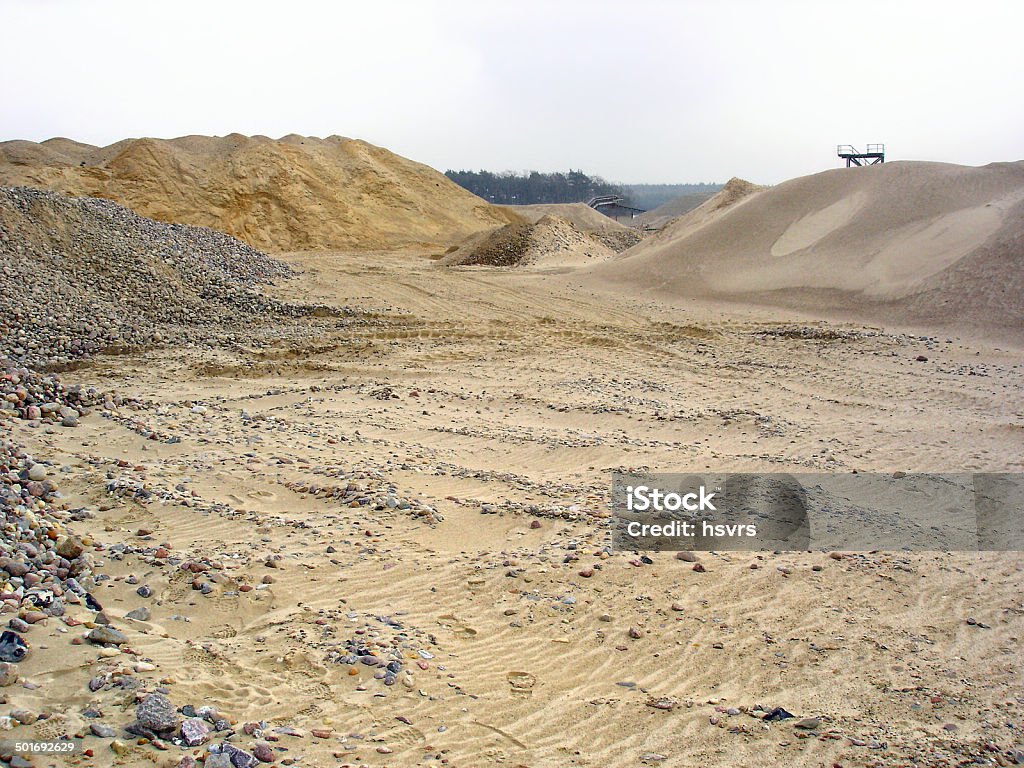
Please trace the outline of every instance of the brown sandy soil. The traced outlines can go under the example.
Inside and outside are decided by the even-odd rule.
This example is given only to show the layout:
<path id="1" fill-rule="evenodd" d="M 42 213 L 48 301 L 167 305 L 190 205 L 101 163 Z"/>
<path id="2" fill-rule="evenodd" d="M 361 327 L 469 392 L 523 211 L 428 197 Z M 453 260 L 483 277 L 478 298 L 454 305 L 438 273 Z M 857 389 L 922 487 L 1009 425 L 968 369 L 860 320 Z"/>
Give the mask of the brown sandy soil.
<path id="1" fill-rule="evenodd" d="M 1024 470 L 1024 354 L 959 336 L 924 338 L 858 326 L 808 321 L 788 311 L 671 304 L 569 289 L 548 274 L 442 269 L 421 254 L 321 252 L 284 255 L 307 274 L 274 290 L 280 297 L 343 303 L 379 312 L 375 322 L 339 328 L 300 348 L 165 349 L 134 357 L 98 358 L 66 376 L 143 398 L 145 405 L 89 415 L 74 430 L 3 426 L 54 468 L 70 503 L 97 515 L 85 524 L 99 542 L 127 542 L 150 553 L 98 551 L 101 601 L 136 653 L 105 658 L 54 619 L 30 630 L 30 643 L 62 649 L 59 662 L 39 651 L 18 669 L 37 688 L 6 687 L 7 707 L 51 712 L 51 719 L 4 734 L 40 738 L 89 727 L 81 712 L 92 702 L 115 727 L 131 721 L 134 692 L 111 686 L 91 694 L 87 682 L 101 673 L 126 671 L 151 689 L 163 680 L 176 706 L 212 704 L 238 723 L 265 720 L 279 764 L 401 766 L 842 766 L 953 765 L 1023 749 L 1024 574 L 1018 554 L 872 553 L 701 554 L 702 573 L 664 553 L 637 567 L 626 553 L 604 554 L 609 472 L 622 466 L 663 469 Z M 351 637 L 389 639 L 403 631 L 407 666 L 394 686 L 385 686 L 368 667 L 335 663 L 333 653 Z M 85 737 L 96 758 L 66 758 L 66 765 L 176 765 L 182 753 L 127 741 L 127 753 L 115 756 L 105 738 Z M 165 501 L 106 492 L 108 480 L 140 481 Z M 758 719 L 756 706 L 787 708 L 809 728 Z M 167 564 L 176 557 L 211 568 L 198 575 Z M 153 611 L 148 622 L 121 618 L 142 604 Z M 152 554 L 159 543 L 170 544 L 171 560 Z M 379 510 L 363 496 L 396 501 Z M 149 600 L 136 595 L 137 583 L 154 589 Z"/>
<path id="2" fill-rule="evenodd" d="M 267 137 L 232 134 L 223 137 L 189 136 L 173 139 L 127 139 L 102 148 L 60 138 L 42 142 L 12 141 L 0 143 L 0 184 L 42 187 L 72 194 L 108 198 L 156 220 L 206 226 L 232 234 L 256 247 L 265 249 L 398 247 L 413 244 L 447 244 L 509 222 L 510 216 L 455 184 L 438 171 L 363 141 L 334 136 L 325 139 L 292 135 L 276 140 Z"/>

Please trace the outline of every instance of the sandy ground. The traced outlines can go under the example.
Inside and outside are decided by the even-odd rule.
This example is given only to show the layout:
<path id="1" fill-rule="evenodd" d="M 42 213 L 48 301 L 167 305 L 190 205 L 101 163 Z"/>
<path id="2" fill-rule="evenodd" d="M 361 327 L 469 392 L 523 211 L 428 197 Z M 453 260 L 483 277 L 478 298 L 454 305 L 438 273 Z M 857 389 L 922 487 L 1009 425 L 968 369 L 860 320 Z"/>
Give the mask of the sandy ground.
<path id="1" fill-rule="evenodd" d="M 86 506 L 96 518 L 80 525 L 102 543 L 128 542 L 136 552 L 97 551 L 99 570 L 111 576 L 95 593 L 136 652 L 105 658 L 57 621 L 31 629 L 30 642 L 66 649 L 55 669 L 52 654 L 35 653 L 18 671 L 37 688 L 6 687 L 7 707 L 52 713 L 50 719 L 5 734 L 36 739 L 88 727 L 82 713 L 91 703 L 114 725 L 129 721 L 135 692 L 114 687 L 90 693 L 88 681 L 105 672 L 126 672 L 151 688 L 163 682 L 176 706 L 212 704 L 237 723 L 265 720 L 280 764 L 402 766 L 956 765 L 978 755 L 1008 765 L 1012 749 L 1024 749 L 1024 579 L 1017 554 L 871 553 L 702 553 L 703 573 L 666 553 L 634 566 L 632 553 L 603 554 L 610 471 L 626 466 L 668 470 L 1024 470 L 1024 352 L 949 336 L 933 338 L 800 319 L 792 312 L 663 303 L 572 290 L 552 273 L 442 268 L 410 254 L 286 253 L 307 274 L 275 290 L 281 296 L 343 303 L 378 312 L 373 321 L 348 325 L 301 349 L 172 350 L 92 362 L 65 376 L 141 398 L 109 419 L 96 412 L 75 429 L 11 427 L 14 438 L 54 465 L 71 506 Z M 407 659 L 396 685 L 386 687 L 367 666 L 335 663 L 337 647 L 353 637 L 398 643 Z M 133 743 L 116 756 L 106 740 L 87 736 L 95 758 L 65 758 L 67 764 L 176 765 L 182 753 Z M 109 480 L 144 483 L 155 495 L 148 501 L 106 491 Z M 781 705 L 797 718 L 769 724 L 755 714 Z M 359 499 L 366 493 L 396 499 L 381 511 Z M 142 604 L 153 612 L 148 622 L 121 618 Z"/>

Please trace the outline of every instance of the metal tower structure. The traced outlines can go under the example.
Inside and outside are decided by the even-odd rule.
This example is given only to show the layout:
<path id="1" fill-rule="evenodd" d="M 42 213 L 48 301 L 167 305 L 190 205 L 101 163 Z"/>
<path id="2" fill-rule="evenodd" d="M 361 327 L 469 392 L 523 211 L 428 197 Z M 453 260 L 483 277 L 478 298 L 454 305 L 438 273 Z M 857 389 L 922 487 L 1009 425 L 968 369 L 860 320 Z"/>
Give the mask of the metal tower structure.
<path id="1" fill-rule="evenodd" d="M 880 164 L 885 162 L 885 144 L 867 144 L 867 152 L 861 152 L 851 145 L 837 145 L 837 153 L 840 158 L 846 160 L 846 167 L 871 165 Z"/>

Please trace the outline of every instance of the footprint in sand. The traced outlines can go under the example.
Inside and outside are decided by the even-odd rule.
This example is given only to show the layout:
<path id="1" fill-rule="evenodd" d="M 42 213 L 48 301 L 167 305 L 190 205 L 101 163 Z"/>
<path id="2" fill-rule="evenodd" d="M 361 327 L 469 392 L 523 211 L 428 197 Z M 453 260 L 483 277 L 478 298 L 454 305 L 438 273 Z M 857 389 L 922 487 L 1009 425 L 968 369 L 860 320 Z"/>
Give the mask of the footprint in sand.
<path id="1" fill-rule="evenodd" d="M 386 736 L 388 744 L 396 748 L 410 748 L 425 742 L 426 738 L 423 731 L 415 727 L 406 727 L 388 732 Z"/>
<path id="2" fill-rule="evenodd" d="M 530 673 L 522 671 L 509 671 L 506 676 L 511 688 L 512 693 L 519 695 L 532 695 L 532 690 L 536 684 L 536 677 Z"/>
<path id="3" fill-rule="evenodd" d="M 452 614 L 446 614 L 438 617 L 438 623 L 442 626 L 450 629 L 457 638 L 464 639 L 474 639 L 479 633 L 467 624 L 461 619 Z"/>
<path id="4" fill-rule="evenodd" d="M 225 675 L 224 666 L 224 661 L 211 652 L 201 648 L 188 648 L 182 653 L 182 658 L 185 665 L 194 665 L 203 668 L 210 674 L 218 677 Z"/>
<path id="5" fill-rule="evenodd" d="M 304 694 L 311 695 L 321 699 L 326 699 L 330 697 L 332 692 L 330 687 L 325 683 L 307 678 L 289 682 L 288 686 Z"/>
<path id="6" fill-rule="evenodd" d="M 239 597 L 235 595 L 218 595 L 210 599 L 210 601 L 215 609 L 225 611 L 233 611 L 238 605 L 240 601 Z"/>
<path id="7" fill-rule="evenodd" d="M 39 721 L 34 725 L 34 732 L 37 739 L 42 740 L 56 740 L 68 733 L 72 726 L 68 718 L 63 715 L 55 714 L 45 720 Z"/>
<path id="8" fill-rule="evenodd" d="M 230 678 L 222 681 L 204 686 L 200 686 L 200 690 L 209 687 L 211 696 L 215 692 L 217 699 L 226 704 L 235 704 L 237 708 L 257 706 L 269 706 L 277 700 L 271 690 L 263 687 L 247 683 L 237 683 Z"/>
<path id="9" fill-rule="evenodd" d="M 316 718 L 321 716 L 324 711 L 321 707 L 314 703 L 312 703 L 307 706 L 297 711 L 297 715 L 309 718 Z"/>
<path id="10" fill-rule="evenodd" d="M 211 629 L 210 636 L 217 639 L 229 639 L 237 636 L 237 630 L 229 625 L 220 625 Z"/>

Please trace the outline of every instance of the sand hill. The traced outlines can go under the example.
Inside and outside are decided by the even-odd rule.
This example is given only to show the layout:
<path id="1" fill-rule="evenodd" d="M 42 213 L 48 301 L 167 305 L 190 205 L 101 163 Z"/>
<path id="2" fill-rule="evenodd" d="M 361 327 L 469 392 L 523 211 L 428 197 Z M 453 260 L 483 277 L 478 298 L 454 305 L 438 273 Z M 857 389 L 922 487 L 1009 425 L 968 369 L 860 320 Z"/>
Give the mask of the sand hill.
<path id="1" fill-rule="evenodd" d="M 665 203 L 636 217 L 635 223 L 647 229 L 661 229 L 677 218 L 695 209 L 719 193 L 712 194 L 689 194 L 680 196 Z M 740 182 L 740 179 L 733 179 L 732 182 Z"/>
<path id="2" fill-rule="evenodd" d="M 993 164 L 979 168 L 934 163 L 899 162 L 865 168 L 835 170 L 793 180 L 751 195 L 732 183 L 735 200 L 729 201 L 728 189 L 608 265 L 594 267 L 590 278 L 618 289 L 637 289 L 677 297 L 716 297 L 793 307 L 892 324 L 973 328 L 1012 337 L 1024 330 L 1024 162 Z"/>
<path id="3" fill-rule="evenodd" d="M 571 221 L 548 213 L 534 222 L 512 223 L 493 231 L 472 237 L 442 260 L 442 264 L 454 266 L 524 266 L 547 267 L 578 266 L 610 260 L 617 252 L 599 239 L 600 234 L 584 231 Z"/>
<path id="4" fill-rule="evenodd" d="M 621 252 L 635 245 L 642 239 L 642 235 L 635 230 L 620 223 L 583 203 L 506 205 L 498 207 L 518 220 L 523 219 L 534 224 L 547 216 L 554 216 L 569 222 L 577 229 L 588 234 L 594 239 L 616 252 Z"/>
<path id="5" fill-rule="evenodd" d="M 434 170 L 367 143 L 335 136 L 323 139 L 290 135 L 279 140 L 233 134 L 223 137 L 189 136 L 171 140 L 131 139 L 102 148 L 57 138 L 39 144 L 23 141 L 0 142 L 0 184 L 38 186 L 78 195 L 109 198 L 157 220 L 212 227 L 239 237 L 255 247 L 282 251 L 308 249 L 378 249 L 417 244 L 452 244 L 473 233 L 508 223 L 508 217 Z"/>
<path id="6" fill-rule="evenodd" d="M 751 195 L 767 188 L 733 176 L 719 192 L 687 210 L 681 210 L 683 197 L 662 207 L 646 213 L 639 217 L 642 225 L 665 231 L 668 238 L 676 239 L 683 231 L 692 231 L 701 227 L 716 219 L 737 203 Z"/>

